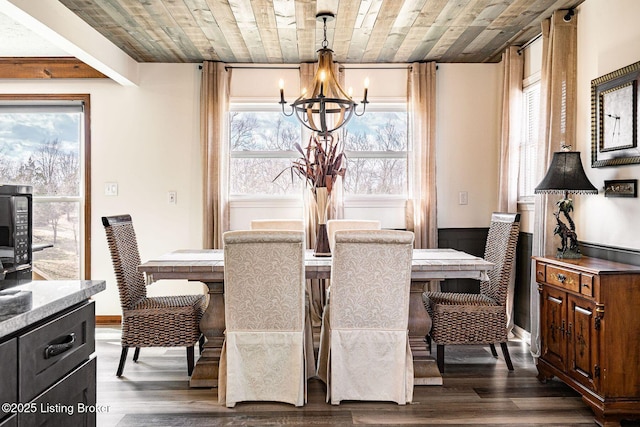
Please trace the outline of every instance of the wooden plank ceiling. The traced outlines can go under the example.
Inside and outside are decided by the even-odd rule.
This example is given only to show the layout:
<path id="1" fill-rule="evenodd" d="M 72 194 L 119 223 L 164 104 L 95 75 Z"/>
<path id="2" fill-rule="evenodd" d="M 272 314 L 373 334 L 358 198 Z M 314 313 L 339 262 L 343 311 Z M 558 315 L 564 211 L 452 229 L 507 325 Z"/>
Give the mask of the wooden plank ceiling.
<path id="1" fill-rule="evenodd" d="M 314 62 L 322 41 L 322 24 L 314 18 L 318 12 L 328 11 L 336 14 L 336 19 L 328 23 L 327 39 L 337 61 L 344 63 L 405 63 L 417 61 L 458 62 L 499 62 L 502 51 L 509 45 L 521 45 L 540 33 L 540 23 L 558 9 L 574 8 L 585 0 L 58 0 L 138 62 L 196 63 L 205 60 L 217 60 L 229 63 L 289 63 Z"/>

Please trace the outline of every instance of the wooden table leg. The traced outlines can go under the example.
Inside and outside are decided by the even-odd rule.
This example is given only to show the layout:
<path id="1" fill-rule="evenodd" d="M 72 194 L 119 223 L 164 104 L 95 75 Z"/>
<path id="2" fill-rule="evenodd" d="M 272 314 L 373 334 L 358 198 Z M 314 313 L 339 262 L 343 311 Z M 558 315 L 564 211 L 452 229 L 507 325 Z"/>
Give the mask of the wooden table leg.
<path id="1" fill-rule="evenodd" d="M 409 316 L 408 324 L 409 334 L 409 340 L 413 356 L 414 366 L 414 385 L 442 385 L 443 382 L 435 360 L 427 349 L 425 338 L 431 328 L 431 319 L 423 304 L 422 295 L 426 282 L 420 281 L 412 281 L 410 289 Z"/>
<path id="2" fill-rule="evenodd" d="M 222 346 L 224 341 L 225 321 L 224 288 L 224 284 L 221 282 L 207 282 L 209 297 L 209 302 L 200 323 L 200 328 L 206 339 L 203 352 L 197 361 L 190 379 L 190 387 L 198 387 L 209 388 L 218 386 L 218 370 Z"/>

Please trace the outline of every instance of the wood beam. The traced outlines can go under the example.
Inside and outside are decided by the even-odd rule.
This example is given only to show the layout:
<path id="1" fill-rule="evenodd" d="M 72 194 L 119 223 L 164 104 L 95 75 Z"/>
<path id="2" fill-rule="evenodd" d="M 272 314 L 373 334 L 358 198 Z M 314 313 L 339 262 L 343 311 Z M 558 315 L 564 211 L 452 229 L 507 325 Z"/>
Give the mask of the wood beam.
<path id="1" fill-rule="evenodd" d="M 16 57 L 12 58 L 0 58 L 0 78 L 5 79 L 17 78 L 30 79 L 78 78 L 108 78 L 107 76 L 79 60 L 75 58 L 57 57 Z"/>

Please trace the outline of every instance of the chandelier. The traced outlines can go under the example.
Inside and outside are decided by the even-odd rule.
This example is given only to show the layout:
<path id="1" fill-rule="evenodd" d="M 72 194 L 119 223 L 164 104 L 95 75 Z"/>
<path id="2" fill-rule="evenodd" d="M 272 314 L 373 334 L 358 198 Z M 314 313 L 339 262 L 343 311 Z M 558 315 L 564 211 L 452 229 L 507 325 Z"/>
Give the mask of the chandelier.
<path id="1" fill-rule="evenodd" d="M 302 124 L 312 131 L 326 135 L 346 125 L 353 115 L 362 116 L 366 109 L 368 90 L 368 77 L 364 83 L 364 98 L 362 102 L 363 107 L 361 112 L 356 111 L 357 104 L 352 98 L 350 89 L 348 94 L 338 82 L 333 71 L 333 51 L 328 48 L 327 33 L 327 21 L 333 20 L 335 16 L 331 13 L 323 12 L 315 16 L 318 21 L 322 20 L 324 27 L 324 39 L 322 43 L 322 48 L 318 50 L 318 68 L 311 85 L 312 89 L 309 94 L 304 88 L 301 95 L 291 104 L 289 112 L 285 111 L 284 82 L 280 79 L 280 102 L 283 114 L 288 117 L 294 114 Z"/>

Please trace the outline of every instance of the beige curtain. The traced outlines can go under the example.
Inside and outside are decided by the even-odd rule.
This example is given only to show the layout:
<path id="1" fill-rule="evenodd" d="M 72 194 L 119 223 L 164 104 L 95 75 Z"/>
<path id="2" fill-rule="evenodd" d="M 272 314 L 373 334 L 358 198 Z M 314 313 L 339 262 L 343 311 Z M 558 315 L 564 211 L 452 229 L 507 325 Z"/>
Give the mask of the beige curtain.
<path id="1" fill-rule="evenodd" d="M 517 202 L 519 159 L 519 146 L 522 128 L 522 88 L 524 65 L 523 56 L 518 53 L 518 47 L 512 45 L 502 54 L 503 82 L 502 115 L 499 175 L 498 211 L 517 213 Z"/>
<path id="2" fill-rule="evenodd" d="M 225 64 L 220 62 L 204 61 L 203 66 L 201 88 L 201 141 L 203 164 L 203 248 L 222 248 L 222 234 L 229 229 L 228 188 L 229 154 L 228 129 L 229 85 L 232 71 L 226 69 Z"/>
<path id="3" fill-rule="evenodd" d="M 518 176 L 519 166 L 519 145 L 522 132 L 522 86 L 524 70 L 524 63 L 523 56 L 518 53 L 518 47 L 514 46 L 508 48 L 502 55 L 503 84 L 502 114 L 499 177 L 498 211 L 516 213 L 517 209 Z M 507 326 L 507 333 L 511 336 L 514 325 L 513 314 L 513 301 L 515 285 L 515 267 L 511 272 L 506 302 Z"/>
<path id="4" fill-rule="evenodd" d="M 411 197 L 407 205 L 407 229 L 415 233 L 415 248 L 437 248 L 438 244 L 436 209 L 436 160 L 435 156 L 436 92 L 436 62 L 413 63 L 410 71 L 408 97 L 411 136 L 408 149 L 409 153 L 409 167 L 410 193 Z"/>
<path id="5" fill-rule="evenodd" d="M 405 214 L 406 224 L 406 229 L 414 232 L 415 237 L 414 244 L 415 248 L 438 248 L 438 242 L 436 208 L 436 140 L 435 136 L 436 114 L 436 62 L 413 63 L 409 74 L 408 85 L 408 97 L 410 132 L 408 151 L 409 165 L 409 191 L 410 197 L 407 201 Z M 440 281 L 431 281 L 424 284 L 424 290 L 429 291 L 440 291 Z"/>
<path id="6" fill-rule="evenodd" d="M 542 22 L 543 50 L 541 81 L 540 139 L 539 143 L 537 173 L 538 182 L 543 178 L 554 152 L 559 151 L 565 145 L 575 147 L 576 109 L 577 15 L 573 16 L 569 22 L 562 20 L 567 10 L 558 10 L 548 19 Z M 555 252 L 553 238 L 553 222 L 547 220 L 552 216 L 555 200 L 547 200 L 547 195 L 536 195 L 532 251 L 533 255 L 543 255 Z M 535 269 L 531 271 L 531 352 L 534 357 L 540 356 L 539 311 L 539 296 L 537 288 Z"/>

